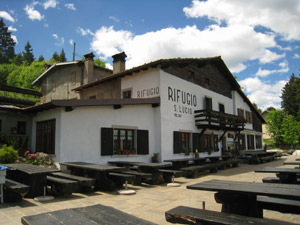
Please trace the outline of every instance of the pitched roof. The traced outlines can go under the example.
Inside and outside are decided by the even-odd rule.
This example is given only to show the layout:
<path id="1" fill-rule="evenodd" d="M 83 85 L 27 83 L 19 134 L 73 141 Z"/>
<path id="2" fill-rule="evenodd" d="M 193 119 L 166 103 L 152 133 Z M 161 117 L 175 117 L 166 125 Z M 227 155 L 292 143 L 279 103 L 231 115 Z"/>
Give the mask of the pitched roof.
<path id="1" fill-rule="evenodd" d="M 71 65 L 78 64 L 82 64 L 85 62 L 78 60 L 77 61 L 73 61 L 67 62 L 56 63 L 52 65 L 37 78 L 32 82 L 32 85 L 38 85 L 45 76 L 51 71 L 57 68 L 58 67 L 66 66 Z M 104 69 L 102 70 L 106 70 L 112 72 L 112 70 L 105 68 L 93 65 L 95 66 L 93 67 Z"/>

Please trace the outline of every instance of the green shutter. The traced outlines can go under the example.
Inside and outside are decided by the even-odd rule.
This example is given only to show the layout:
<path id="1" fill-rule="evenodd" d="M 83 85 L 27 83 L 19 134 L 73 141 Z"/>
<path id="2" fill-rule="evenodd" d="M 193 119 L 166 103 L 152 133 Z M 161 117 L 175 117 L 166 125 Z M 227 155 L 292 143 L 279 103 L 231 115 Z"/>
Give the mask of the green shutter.
<path id="1" fill-rule="evenodd" d="M 101 156 L 113 155 L 113 128 L 106 128 L 102 127 L 101 130 Z"/>
<path id="2" fill-rule="evenodd" d="M 142 155 L 148 155 L 149 153 L 149 134 L 148 130 L 137 130 L 137 154 Z"/>
<path id="3" fill-rule="evenodd" d="M 180 153 L 181 151 L 181 139 L 180 132 L 176 131 L 174 131 L 173 141 L 174 139 L 173 144 L 174 144 L 173 149 L 174 154 Z"/>

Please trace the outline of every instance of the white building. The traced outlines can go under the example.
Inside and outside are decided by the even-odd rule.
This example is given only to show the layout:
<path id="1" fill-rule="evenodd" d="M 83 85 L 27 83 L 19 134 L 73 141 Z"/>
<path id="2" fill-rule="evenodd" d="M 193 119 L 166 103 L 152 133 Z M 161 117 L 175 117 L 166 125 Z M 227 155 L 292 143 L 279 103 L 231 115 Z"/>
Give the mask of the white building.
<path id="1" fill-rule="evenodd" d="M 200 153 L 200 157 L 211 156 L 218 156 L 226 153 L 229 148 L 243 150 L 262 150 L 262 127 L 263 119 L 248 99 L 220 57 L 193 59 L 170 59 L 154 61 L 125 71 L 125 53 L 121 53 L 114 56 L 114 74 L 76 87 L 72 91 L 78 93 L 79 99 L 52 100 L 44 104 L 29 108 L 25 110 L 34 114 L 32 128 L 32 149 L 37 152 L 42 151 L 52 154 L 56 162 L 75 161 L 81 161 L 105 164 L 108 161 L 117 160 L 140 161 L 149 162 L 154 153 L 159 153 L 159 160 L 193 157 L 196 149 Z M 51 72 L 45 71 L 35 84 L 51 78 Z M 55 84 L 58 90 L 61 85 L 68 85 L 64 82 Z M 70 67 L 68 74 L 73 73 L 69 63 L 65 65 Z M 54 73 L 63 76 L 57 72 L 60 67 L 65 70 L 61 65 Z M 51 90 L 48 95 L 55 91 Z"/>

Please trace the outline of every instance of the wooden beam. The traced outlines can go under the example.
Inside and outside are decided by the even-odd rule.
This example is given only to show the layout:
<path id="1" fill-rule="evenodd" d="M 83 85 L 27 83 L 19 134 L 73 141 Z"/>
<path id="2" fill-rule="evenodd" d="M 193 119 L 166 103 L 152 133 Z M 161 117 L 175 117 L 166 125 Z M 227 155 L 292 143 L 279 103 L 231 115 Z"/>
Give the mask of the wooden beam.
<path id="1" fill-rule="evenodd" d="M 0 104 L 7 103 L 9 103 L 15 105 L 31 106 L 32 106 L 36 104 L 36 102 L 35 101 L 27 100 L 22 99 L 12 98 L 1 96 L 0 97 Z"/>
<path id="2" fill-rule="evenodd" d="M 9 86 L 5 85 L 0 85 L 0 90 L 5 91 L 11 92 L 24 94 L 40 97 L 42 96 L 42 93 L 32 90 L 24 89 L 16 87 Z"/>

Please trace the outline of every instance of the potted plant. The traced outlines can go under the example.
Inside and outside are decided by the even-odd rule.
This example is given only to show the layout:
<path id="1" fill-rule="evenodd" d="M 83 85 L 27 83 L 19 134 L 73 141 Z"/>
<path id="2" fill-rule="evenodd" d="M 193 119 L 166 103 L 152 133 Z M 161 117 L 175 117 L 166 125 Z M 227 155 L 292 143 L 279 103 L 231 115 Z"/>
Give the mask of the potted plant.
<path id="1" fill-rule="evenodd" d="M 151 159 L 151 160 L 153 163 L 157 163 L 158 161 L 158 159 L 159 153 L 154 153 Z"/>

